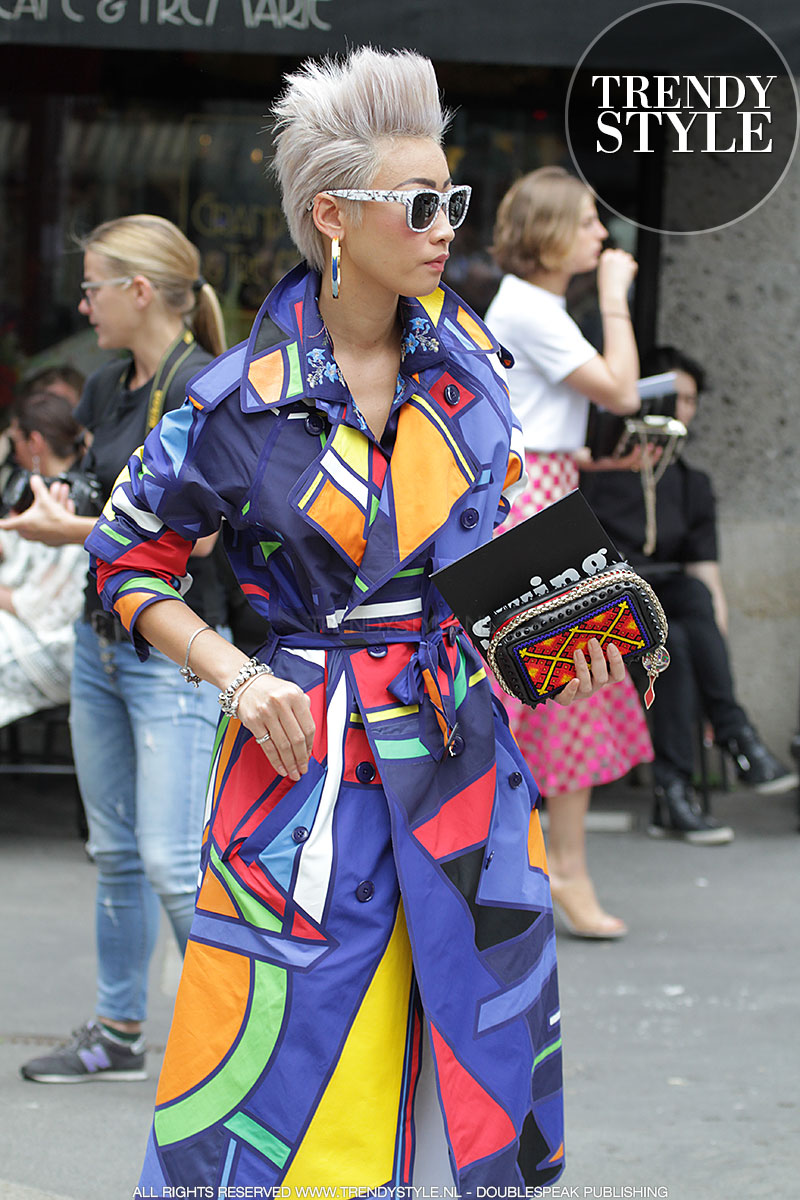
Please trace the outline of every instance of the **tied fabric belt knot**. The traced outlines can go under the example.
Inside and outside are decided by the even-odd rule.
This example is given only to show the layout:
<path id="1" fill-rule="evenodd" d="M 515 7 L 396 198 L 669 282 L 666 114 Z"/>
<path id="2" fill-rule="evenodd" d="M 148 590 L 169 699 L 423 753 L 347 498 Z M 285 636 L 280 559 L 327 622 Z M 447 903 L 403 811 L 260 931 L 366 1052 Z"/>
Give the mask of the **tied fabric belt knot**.
<path id="1" fill-rule="evenodd" d="M 440 735 L 435 737 L 427 737 L 422 733 L 424 743 L 435 760 L 439 761 L 452 749 L 458 728 L 455 698 L 455 674 L 453 661 L 458 662 L 457 636 L 458 624 L 454 617 L 422 638 L 407 665 L 387 686 L 387 690 L 405 705 L 418 703 L 422 710 L 426 698 L 432 707 Z"/>

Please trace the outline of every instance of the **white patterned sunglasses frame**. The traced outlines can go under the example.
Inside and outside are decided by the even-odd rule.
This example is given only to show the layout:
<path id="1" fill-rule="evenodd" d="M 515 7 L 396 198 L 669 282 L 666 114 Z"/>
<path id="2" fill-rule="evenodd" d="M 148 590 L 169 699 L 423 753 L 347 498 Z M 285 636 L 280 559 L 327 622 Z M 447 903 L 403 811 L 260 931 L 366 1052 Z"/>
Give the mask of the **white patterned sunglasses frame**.
<path id="1" fill-rule="evenodd" d="M 448 221 L 453 229 L 458 228 L 463 222 L 467 214 L 472 188 L 468 185 L 459 185 L 443 193 L 431 188 L 424 188 L 408 191 L 398 191 L 382 189 L 326 189 L 323 194 L 356 201 L 400 202 L 405 205 L 407 226 L 414 232 L 427 232 L 436 221 L 439 210 L 445 211 Z M 413 206 L 416 199 L 421 196 L 436 197 L 437 203 L 429 222 L 422 226 L 413 224 Z M 463 210 L 455 220 L 451 215 L 453 199 L 463 200 Z M 306 206 L 309 212 L 313 207 L 313 200 Z"/>

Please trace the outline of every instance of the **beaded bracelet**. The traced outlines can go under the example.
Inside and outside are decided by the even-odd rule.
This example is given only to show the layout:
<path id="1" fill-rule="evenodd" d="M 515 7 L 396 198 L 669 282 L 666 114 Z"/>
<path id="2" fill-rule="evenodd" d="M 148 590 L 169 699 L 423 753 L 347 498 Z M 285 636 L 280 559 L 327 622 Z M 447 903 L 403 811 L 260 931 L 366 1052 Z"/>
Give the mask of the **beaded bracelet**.
<path id="1" fill-rule="evenodd" d="M 244 692 L 253 682 L 260 675 L 266 674 L 273 675 L 274 673 L 270 667 L 265 664 L 259 663 L 257 668 L 252 675 L 243 682 L 237 689 L 234 697 L 230 704 L 233 718 L 238 718 L 238 710 L 241 699 Z"/>
<path id="2" fill-rule="evenodd" d="M 224 690 L 219 693 L 218 702 L 223 712 L 230 717 L 236 717 L 239 699 L 236 694 L 241 685 L 255 676 L 263 674 L 274 674 L 271 667 L 255 658 L 251 658 L 245 663 L 232 681 Z"/>

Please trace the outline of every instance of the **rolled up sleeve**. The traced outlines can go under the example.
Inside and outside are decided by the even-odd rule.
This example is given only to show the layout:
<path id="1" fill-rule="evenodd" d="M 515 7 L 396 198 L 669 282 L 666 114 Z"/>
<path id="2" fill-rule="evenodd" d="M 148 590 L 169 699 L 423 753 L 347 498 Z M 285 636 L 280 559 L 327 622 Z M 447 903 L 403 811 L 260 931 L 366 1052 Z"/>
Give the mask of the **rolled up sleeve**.
<path id="1" fill-rule="evenodd" d="M 209 459 L 209 420 L 212 416 L 188 404 L 167 415 L 130 459 L 116 481 L 102 514 L 85 543 L 104 608 L 117 614 L 131 636 L 140 658 L 146 659 L 149 647 L 136 630 L 136 622 L 147 606 L 165 599 L 183 599 L 192 584 L 187 565 L 195 541 L 217 531 L 222 517 L 229 514 L 230 506 L 221 499 L 207 477 L 203 461 Z"/>

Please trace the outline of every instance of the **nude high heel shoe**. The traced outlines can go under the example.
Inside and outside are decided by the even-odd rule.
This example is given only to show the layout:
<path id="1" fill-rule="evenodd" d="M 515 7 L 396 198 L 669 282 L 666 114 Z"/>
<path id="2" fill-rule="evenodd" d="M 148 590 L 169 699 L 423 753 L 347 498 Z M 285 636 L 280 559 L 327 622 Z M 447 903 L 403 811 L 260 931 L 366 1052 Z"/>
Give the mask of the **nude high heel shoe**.
<path id="1" fill-rule="evenodd" d="M 628 928 L 622 920 L 607 913 L 600 907 L 591 880 L 587 877 L 560 883 L 551 882 L 551 893 L 554 904 L 558 909 L 567 931 L 572 937 L 594 940 L 617 940 L 628 934 Z"/>

